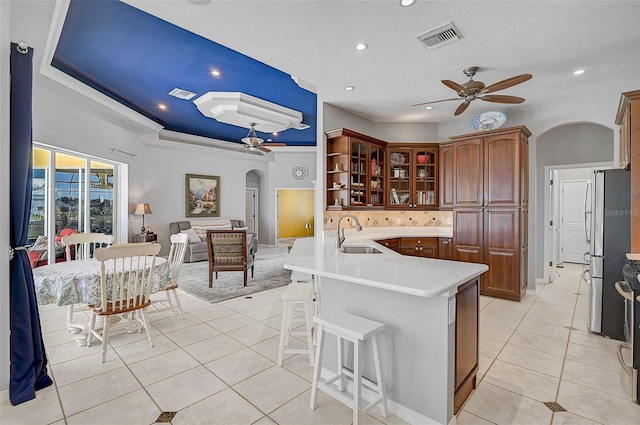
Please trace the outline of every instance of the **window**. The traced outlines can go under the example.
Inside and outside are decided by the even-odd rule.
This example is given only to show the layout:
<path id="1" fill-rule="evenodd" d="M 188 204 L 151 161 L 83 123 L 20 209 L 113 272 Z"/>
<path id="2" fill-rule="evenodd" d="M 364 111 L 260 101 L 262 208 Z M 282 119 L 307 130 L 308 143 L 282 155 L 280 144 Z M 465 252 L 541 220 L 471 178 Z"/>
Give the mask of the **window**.
<path id="1" fill-rule="evenodd" d="M 118 196 L 115 190 L 119 167 L 118 163 L 40 145 L 34 143 L 33 160 L 32 203 L 29 224 L 28 243 L 33 245 L 39 237 L 47 236 L 49 252 L 56 252 L 55 238 L 65 229 L 66 234 L 71 229 L 77 232 L 116 234 L 114 224 L 118 222 L 116 205 Z M 47 255 L 48 259 L 40 261 L 37 265 L 42 265 L 54 259 L 62 262 L 64 255 L 58 244 L 56 253 Z"/>

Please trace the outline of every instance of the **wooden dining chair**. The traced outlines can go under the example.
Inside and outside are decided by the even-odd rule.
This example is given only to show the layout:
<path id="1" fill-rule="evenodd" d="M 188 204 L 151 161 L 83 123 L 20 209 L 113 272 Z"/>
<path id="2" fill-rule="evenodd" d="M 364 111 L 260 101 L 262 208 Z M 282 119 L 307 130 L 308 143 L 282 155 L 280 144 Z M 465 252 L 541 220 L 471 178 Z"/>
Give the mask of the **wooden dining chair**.
<path id="1" fill-rule="evenodd" d="M 100 233 L 74 233 L 62 237 L 61 241 L 65 247 L 66 261 L 83 260 L 87 260 L 93 258 L 93 254 L 96 249 L 102 247 L 108 247 L 112 245 L 114 240 L 114 236 Z M 67 316 L 67 327 L 71 329 L 78 329 L 81 331 L 85 326 L 78 324 L 73 324 L 73 316 L 75 312 L 83 311 L 87 310 L 85 306 L 79 307 L 74 304 L 70 304 L 68 309 Z"/>
<path id="2" fill-rule="evenodd" d="M 212 287 L 213 273 L 217 279 L 218 272 L 231 271 L 244 271 L 244 286 L 247 286 L 248 269 L 251 268 L 251 278 L 253 278 L 254 270 L 254 253 L 248 248 L 247 239 L 247 234 L 245 230 L 206 230 L 206 236 L 209 258 L 209 287 Z"/>
<path id="3" fill-rule="evenodd" d="M 184 314 L 177 291 L 180 271 L 184 260 L 188 242 L 188 235 L 185 233 L 178 233 L 170 236 L 171 248 L 167 260 L 168 261 L 171 275 L 171 284 L 158 292 L 165 294 L 166 298 L 153 301 L 151 308 L 148 313 L 151 314 L 169 310 L 178 310 L 184 319 Z"/>
<path id="4" fill-rule="evenodd" d="M 112 246 L 114 239 L 113 235 L 108 235 L 100 233 L 76 233 L 70 235 L 64 236 L 61 240 L 65 247 L 66 257 L 66 261 L 79 260 L 85 260 L 93 258 L 93 252 L 98 248 Z"/>
<path id="5" fill-rule="evenodd" d="M 105 362 L 108 344 L 109 335 L 114 325 L 112 316 L 119 316 L 121 320 L 117 324 L 118 329 L 112 330 L 130 330 L 134 325 L 140 333 L 144 327 L 147 334 L 147 338 L 152 348 L 153 344 L 146 316 L 147 307 L 151 304 L 150 295 L 153 284 L 153 277 L 156 258 L 161 248 L 160 244 L 134 244 L 107 248 L 98 248 L 94 253 L 95 258 L 101 262 L 100 270 L 101 290 L 101 303 L 92 307 L 87 340 L 87 346 L 91 345 L 94 336 L 102 342 L 102 362 Z M 96 320 L 97 316 L 102 316 L 104 322 L 101 329 L 96 328 Z"/>

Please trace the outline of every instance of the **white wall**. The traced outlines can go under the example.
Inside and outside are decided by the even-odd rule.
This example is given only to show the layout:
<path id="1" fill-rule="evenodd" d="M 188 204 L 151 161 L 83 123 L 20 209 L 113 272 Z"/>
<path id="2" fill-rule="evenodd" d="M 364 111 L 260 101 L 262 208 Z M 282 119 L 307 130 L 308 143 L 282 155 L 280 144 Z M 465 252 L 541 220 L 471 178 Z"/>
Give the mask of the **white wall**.
<path id="1" fill-rule="evenodd" d="M 10 356 L 9 333 L 10 321 L 9 316 L 10 306 L 9 297 L 10 277 L 8 252 L 7 248 L 10 244 L 9 222 L 10 218 L 9 205 L 9 172 L 10 168 L 9 147 L 10 143 L 9 122 L 9 88 L 10 84 L 9 73 L 10 36 L 9 29 L 11 2 L 0 2 L 0 95 L 0 135 L 0 277 L 0 392 L 9 388 L 9 362 Z"/>

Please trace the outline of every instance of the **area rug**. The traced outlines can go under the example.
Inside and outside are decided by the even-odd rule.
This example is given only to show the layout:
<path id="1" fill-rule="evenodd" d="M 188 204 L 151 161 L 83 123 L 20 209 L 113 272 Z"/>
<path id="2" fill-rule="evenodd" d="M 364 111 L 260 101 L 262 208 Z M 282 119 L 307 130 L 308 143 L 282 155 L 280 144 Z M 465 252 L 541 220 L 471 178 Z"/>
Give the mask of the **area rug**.
<path id="1" fill-rule="evenodd" d="M 180 272 L 179 289 L 192 296 L 213 303 L 281 286 L 287 285 L 290 281 L 290 271 L 283 268 L 288 252 L 287 247 L 266 247 L 260 246 L 254 264 L 254 275 L 252 279 L 250 269 L 247 281 L 247 287 L 243 286 L 243 272 L 218 272 L 218 279 L 213 278 L 213 288 L 208 287 L 208 261 L 203 261 L 183 264 Z"/>

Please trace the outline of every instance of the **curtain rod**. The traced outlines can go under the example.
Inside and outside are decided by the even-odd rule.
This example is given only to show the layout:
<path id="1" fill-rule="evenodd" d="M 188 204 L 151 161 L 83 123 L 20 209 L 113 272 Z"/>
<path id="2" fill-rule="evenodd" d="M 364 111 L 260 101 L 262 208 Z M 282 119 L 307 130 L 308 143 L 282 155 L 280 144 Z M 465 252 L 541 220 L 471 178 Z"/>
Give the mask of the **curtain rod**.
<path id="1" fill-rule="evenodd" d="M 131 158 L 135 158 L 137 155 L 138 154 L 127 152 L 113 147 L 109 149 L 112 155 L 115 152 L 122 153 L 122 154 L 130 156 Z"/>
<path id="2" fill-rule="evenodd" d="M 28 51 L 28 49 L 29 47 L 27 42 L 23 40 L 21 40 L 16 44 L 16 48 L 18 52 L 22 54 L 26 54 Z"/>

